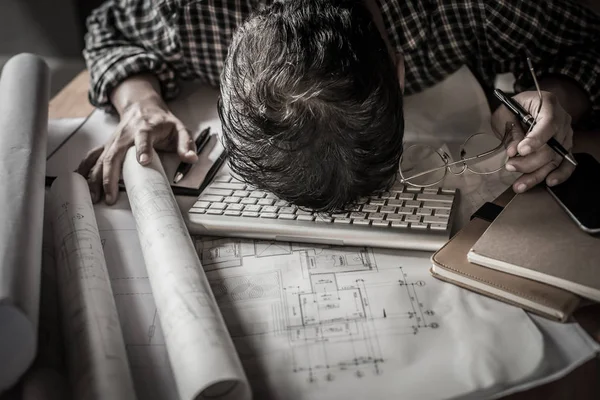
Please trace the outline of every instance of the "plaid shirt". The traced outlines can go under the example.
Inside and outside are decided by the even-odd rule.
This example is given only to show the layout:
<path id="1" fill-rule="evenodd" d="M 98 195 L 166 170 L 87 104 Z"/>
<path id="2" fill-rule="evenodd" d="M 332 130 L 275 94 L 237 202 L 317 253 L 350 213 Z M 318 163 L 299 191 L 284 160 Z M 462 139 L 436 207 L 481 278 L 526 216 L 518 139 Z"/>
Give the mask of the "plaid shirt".
<path id="1" fill-rule="evenodd" d="M 516 78 L 516 90 L 521 91 L 533 85 L 525 60 L 526 55 L 530 56 L 539 75 L 560 74 L 572 78 L 587 92 L 592 103 L 591 122 L 598 128 L 600 110 L 600 18 L 585 8 L 569 1 L 497 0 L 378 0 L 391 45 L 404 55 L 406 70 L 405 94 L 415 93 L 437 83 L 466 64 L 481 81 L 491 87 L 497 73 L 512 72 Z M 217 86 L 230 41 L 235 30 L 255 9 L 272 1 L 264 0 L 109 0 L 93 12 L 87 22 L 88 29 L 84 54 L 91 77 L 90 102 L 97 107 L 113 111 L 107 96 L 115 86 L 131 75 L 143 72 L 153 72 L 159 80 L 163 97 L 168 100 L 176 96 L 181 80 L 199 80 Z"/>

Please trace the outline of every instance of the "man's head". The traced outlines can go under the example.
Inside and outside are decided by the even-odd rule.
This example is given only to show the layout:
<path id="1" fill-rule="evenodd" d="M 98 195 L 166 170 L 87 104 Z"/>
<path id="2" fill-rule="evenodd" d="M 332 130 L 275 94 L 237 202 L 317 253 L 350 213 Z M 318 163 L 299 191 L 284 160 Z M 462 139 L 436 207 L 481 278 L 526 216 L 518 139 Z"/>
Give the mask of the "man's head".
<path id="1" fill-rule="evenodd" d="M 247 20 L 235 34 L 222 72 L 219 111 L 223 127 L 225 145 L 230 154 L 230 164 L 233 171 L 243 179 L 292 203 L 320 211 L 332 211 L 347 207 L 362 197 L 389 186 L 395 179 L 402 150 L 403 128 L 402 99 L 396 68 L 386 45 L 369 12 L 360 1 L 290 0 L 276 3 Z"/>

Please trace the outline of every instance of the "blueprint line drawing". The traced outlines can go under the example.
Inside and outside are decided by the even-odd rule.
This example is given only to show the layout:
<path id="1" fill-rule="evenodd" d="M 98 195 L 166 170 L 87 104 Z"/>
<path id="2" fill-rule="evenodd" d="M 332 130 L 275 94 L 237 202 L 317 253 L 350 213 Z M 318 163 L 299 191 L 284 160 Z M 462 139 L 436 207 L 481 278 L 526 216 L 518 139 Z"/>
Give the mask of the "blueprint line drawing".
<path id="1" fill-rule="evenodd" d="M 415 336 L 428 329 L 435 329 L 439 326 L 434 313 L 421 299 L 426 282 L 411 279 L 402 266 L 381 272 L 372 249 L 364 247 L 321 246 L 317 247 L 285 242 L 249 241 L 221 238 L 200 241 L 209 246 L 236 247 L 237 267 L 231 267 L 230 260 L 220 259 L 213 264 L 204 265 L 211 287 L 242 362 L 249 373 L 249 379 L 256 385 L 262 385 L 265 379 L 258 371 L 264 357 L 286 360 L 281 367 L 307 384 L 321 385 L 344 379 L 360 379 L 367 376 L 377 376 L 385 372 L 386 354 L 381 345 L 381 339 L 402 336 Z M 390 297 L 397 300 L 380 308 L 375 305 Z M 266 346 L 265 342 L 278 343 Z"/>
<path id="2" fill-rule="evenodd" d="M 288 242 L 268 241 L 254 240 L 254 253 L 256 257 L 266 257 L 278 255 L 284 255 L 292 253 L 292 245 Z"/>

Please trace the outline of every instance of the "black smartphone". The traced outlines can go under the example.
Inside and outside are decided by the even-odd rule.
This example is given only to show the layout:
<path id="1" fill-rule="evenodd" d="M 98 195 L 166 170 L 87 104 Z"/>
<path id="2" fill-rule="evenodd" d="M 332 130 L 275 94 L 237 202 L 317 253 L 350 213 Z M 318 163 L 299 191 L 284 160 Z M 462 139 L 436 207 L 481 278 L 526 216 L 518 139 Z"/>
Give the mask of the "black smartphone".
<path id="1" fill-rule="evenodd" d="M 590 233 L 600 233 L 600 163 L 591 155 L 587 153 L 578 153 L 574 155 L 578 165 L 576 167 L 572 175 L 564 182 L 553 187 L 546 187 L 551 194 L 567 213 L 577 224 L 584 231 Z"/>

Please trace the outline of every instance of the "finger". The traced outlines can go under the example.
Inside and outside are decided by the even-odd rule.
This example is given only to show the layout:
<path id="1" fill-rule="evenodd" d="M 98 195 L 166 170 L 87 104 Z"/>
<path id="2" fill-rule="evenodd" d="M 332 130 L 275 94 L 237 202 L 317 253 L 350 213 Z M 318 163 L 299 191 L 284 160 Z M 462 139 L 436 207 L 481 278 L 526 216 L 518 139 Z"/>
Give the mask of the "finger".
<path id="1" fill-rule="evenodd" d="M 517 150 L 517 146 L 520 141 L 524 139 L 525 133 L 520 123 L 515 119 L 514 121 L 510 121 L 506 123 L 506 128 L 508 132 L 507 132 L 510 138 L 509 142 L 506 146 L 507 155 L 511 158 L 516 156 L 518 152 Z"/>
<path id="2" fill-rule="evenodd" d="M 558 168 L 553 171 L 547 176 L 546 181 L 547 186 L 554 186 L 564 182 L 571 176 L 575 169 L 575 167 L 568 161 L 563 159 Z"/>
<path id="3" fill-rule="evenodd" d="M 549 146 L 545 146 L 533 153 L 526 156 L 511 158 L 506 164 L 506 169 L 509 171 L 517 171 L 523 173 L 531 173 L 537 170 L 543 166 L 553 161 L 556 155 L 556 154 Z M 560 163 L 556 162 L 555 167 Z"/>
<path id="4" fill-rule="evenodd" d="M 85 177 L 89 175 L 91 170 L 97 162 L 100 156 L 104 150 L 104 146 L 99 146 L 89 151 L 80 163 L 76 171 L 76 172 Z"/>
<path id="5" fill-rule="evenodd" d="M 103 153 L 98 159 L 96 163 L 92 168 L 88 176 L 88 185 L 90 189 L 91 198 L 93 203 L 97 203 L 101 199 L 103 191 L 102 190 L 103 158 Z"/>
<path id="6" fill-rule="evenodd" d="M 557 168 L 558 163 L 557 161 L 553 161 L 546 164 L 537 170 L 531 173 L 523 175 L 516 180 L 513 184 L 513 190 L 517 193 L 522 193 L 532 188 L 544 180 L 551 172 Z"/>
<path id="7" fill-rule="evenodd" d="M 562 127 L 566 112 L 557 112 L 560 107 L 555 96 L 549 94 L 545 99 L 541 109 L 540 109 L 536 124 L 521 142 L 518 146 L 518 153 L 524 156 L 536 151 L 539 149 L 552 137 L 558 136 L 557 140 L 561 139 L 560 133 L 558 128 Z"/>
<path id="8" fill-rule="evenodd" d="M 116 141 L 103 158 L 103 164 L 102 185 L 105 195 L 105 200 L 107 204 L 111 205 L 115 203 L 118 197 L 118 183 L 122 166 L 128 147 L 116 145 Z"/>
<path id="9" fill-rule="evenodd" d="M 181 159 L 186 162 L 191 163 L 197 161 L 197 158 L 195 144 L 188 130 L 180 123 L 176 123 L 175 127 L 177 135 L 177 151 Z"/>
<path id="10" fill-rule="evenodd" d="M 136 149 L 136 157 L 138 161 L 141 165 L 147 165 L 151 162 L 152 158 L 152 151 L 153 145 L 150 138 L 149 132 L 145 130 L 137 131 L 134 137 L 134 142 Z"/>

